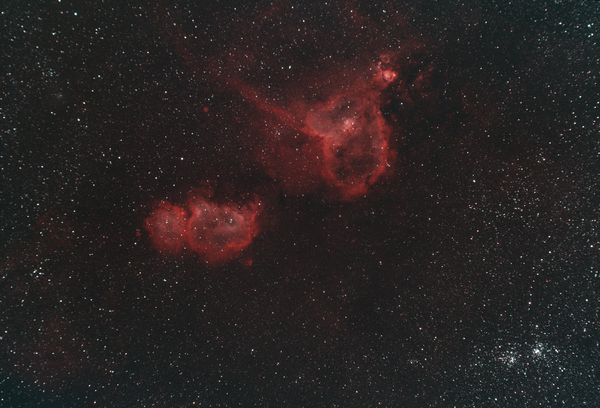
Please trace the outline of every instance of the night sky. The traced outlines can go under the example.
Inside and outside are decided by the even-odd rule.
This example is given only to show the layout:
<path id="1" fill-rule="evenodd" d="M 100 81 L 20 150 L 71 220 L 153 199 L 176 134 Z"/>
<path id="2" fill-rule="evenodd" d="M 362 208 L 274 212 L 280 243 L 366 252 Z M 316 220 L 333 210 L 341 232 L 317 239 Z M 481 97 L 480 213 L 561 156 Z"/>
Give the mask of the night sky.
<path id="1" fill-rule="evenodd" d="M 36 1 L 6 0 L 0 9 L 0 407 L 565 407 L 600 406 L 600 3 L 591 1 L 293 1 Z"/>

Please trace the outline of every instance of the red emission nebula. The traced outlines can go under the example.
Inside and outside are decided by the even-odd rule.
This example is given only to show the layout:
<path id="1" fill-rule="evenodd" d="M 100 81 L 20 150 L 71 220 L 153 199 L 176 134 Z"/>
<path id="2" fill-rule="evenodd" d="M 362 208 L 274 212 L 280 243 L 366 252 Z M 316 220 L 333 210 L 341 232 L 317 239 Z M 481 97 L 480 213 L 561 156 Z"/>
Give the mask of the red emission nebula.
<path id="1" fill-rule="evenodd" d="M 150 235 L 154 247 L 166 255 L 175 255 L 181 253 L 184 249 L 196 254 L 208 264 L 212 266 L 220 265 L 229 260 L 236 257 L 250 244 L 259 231 L 257 219 L 260 209 L 261 202 L 254 201 L 241 206 L 220 205 L 210 200 L 207 196 L 199 195 L 190 197 L 185 205 L 174 205 L 167 201 L 160 202 L 145 222 L 145 226 Z"/>
<path id="2" fill-rule="evenodd" d="M 286 192 L 293 194 L 304 194 L 325 185 L 329 197 L 334 200 L 352 201 L 367 194 L 372 186 L 392 167 L 393 153 L 389 145 L 391 130 L 381 112 L 382 92 L 399 77 L 395 71 L 381 68 L 381 62 L 368 70 L 372 77 L 368 82 L 357 76 L 351 87 L 335 90 L 324 102 L 308 103 L 294 103 L 292 108 L 286 110 L 274 104 L 247 85 L 230 79 L 228 83 L 239 91 L 244 99 L 266 114 L 261 131 L 262 140 L 257 161 L 273 179 L 279 181 Z"/>
<path id="3" fill-rule="evenodd" d="M 341 200 L 350 201 L 366 194 L 371 186 L 391 167 L 389 141 L 390 129 L 380 110 L 380 92 L 396 79 L 397 74 L 390 70 L 382 70 L 378 67 L 373 78 L 369 83 L 361 84 L 351 91 L 341 92 L 332 96 L 329 100 L 309 108 L 299 109 L 295 115 L 266 102 L 248 87 L 239 85 L 240 93 L 262 110 L 275 116 L 279 123 L 278 129 L 286 126 L 301 134 L 304 140 L 299 147 L 294 147 L 296 135 L 288 132 L 265 132 L 265 141 L 272 149 L 261 149 L 266 172 L 274 178 L 282 180 L 285 189 L 299 194 L 320 183 L 324 183 L 335 197 Z M 146 227 L 155 248 L 165 254 L 178 254 L 185 249 L 198 255 L 211 266 L 218 265 L 238 256 L 252 241 L 259 231 L 257 220 L 260 204 L 259 200 L 241 207 L 217 204 L 206 197 L 198 196 L 189 199 L 185 205 L 175 205 L 167 201 L 160 202 L 146 221 Z M 282 134 L 288 134 L 292 140 L 281 139 Z"/>
<path id="4" fill-rule="evenodd" d="M 305 119 L 306 127 L 302 130 L 316 139 L 316 144 L 324 158 L 322 167 L 319 172 L 328 186 L 333 187 L 342 199 L 350 200 L 367 193 L 370 186 L 377 181 L 391 165 L 389 143 L 390 130 L 380 110 L 379 92 L 398 76 L 394 71 L 386 70 L 377 74 L 370 85 L 351 92 L 333 96 L 327 103 L 315 107 L 308 112 Z"/>
<path id="5" fill-rule="evenodd" d="M 275 93 L 268 84 L 260 84 L 255 80 L 256 62 L 265 55 L 248 46 L 243 54 L 230 52 L 207 59 L 201 64 L 182 43 L 182 33 L 170 37 L 191 72 L 208 72 L 209 78 L 225 92 L 238 94 L 253 113 L 247 115 L 244 125 L 248 132 L 249 146 L 248 153 L 262 170 L 274 181 L 274 188 L 293 195 L 321 192 L 330 200 L 353 201 L 367 195 L 392 169 L 396 155 L 390 141 L 394 129 L 381 112 L 392 94 L 400 98 L 407 98 L 408 86 L 400 61 L 406 61 L 411 48 L 415 49 L 415 43 L 393 50 L 389 45 L 381 47 L 379 54 L 372 53 L 370 58 L 357 58 L 354 64 L 347 62 L 337 66 L 333 61 L 325 67 L 305 69 L 289 82 L 286 77 L 278 76 L 274 80 L 280 84 Z M 163 254 L 177 254 L 186 251 L 196 254 L 210 266 L 219 265 L 239 256 L 252 242 L 260 230 L 257 216 L 262 208 L 259 197 L 250 203 L 218 203 L 211 200 L 210 195 L 195 195 L 184 204 L 173 204 L 165 200 L 157 204 L 144 224 L 154 246 Z M 168 21 L 167 28 L 176 25 Z M 411 83 L 413 89 L 419 83 Z M 269 57 L 264 57 L 270 65 Z"/>

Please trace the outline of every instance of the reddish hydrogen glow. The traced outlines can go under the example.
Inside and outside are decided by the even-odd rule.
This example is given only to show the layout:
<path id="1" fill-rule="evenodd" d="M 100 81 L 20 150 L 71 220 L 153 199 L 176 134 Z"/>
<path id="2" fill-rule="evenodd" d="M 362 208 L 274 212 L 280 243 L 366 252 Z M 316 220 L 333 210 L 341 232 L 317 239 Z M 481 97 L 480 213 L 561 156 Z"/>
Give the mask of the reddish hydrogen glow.
<path id="1" fill-rule="evenodd" d="M 185 205 L 174 205 L 166 201 L 160 203 L 146 220 L 146 229 L 150 235 L 153 246 L 162 253 L 169 255 L 174 255 L 186 250 L 195 254 L 212 266 L 220 265 L 240 255 L 244 249 L 248 247 L 260 230 L 257 219 L 260 209 L 260 202 L 256 200 L 242 206 L 218 204 L 203 196 L 194 196 L 189 199 Z"/>
<path id="2" fill-rule="evenodd" d="M 171 254 L 176 254 L 182 251 L 185 243 L 185 228 L 186 220 L 188 215 L 186 210 L 167 201 L 163 201 L 158 206 L 146 220 L 145 226 L 151 238 L 153 245 L 159 250 L 164 253 Z"/>
<path id="3" fill-rule="evenodd" d="M 188 208 L 190 215 L 186 226 L 187 240 L 190 250 L 200 255 L 212 264 L 218 263 L 233 258 L 250 244 L 259 231 L 256 218 L 258 214 L 258 203 L 252 203 L 242 208 L 238 208 L 225 205 L 219 206 L 201 198 L 194 198 L 189 201 Z"/>
<path id="4" fill-rule="evenodd" d="M 389 70 L 386 70 L 382 72 L 382 75 L 385 82 L 390 83 L 394 81 L 397 77 L 397 73 L 393 71 Z"/>
<path id="5" fill-rule="evenodd" d="M 375 74 L 368 83 L 357 80 L 353 91 L 341 90 L 332 94 L 326 101 L 308 106 L 300 104 L 286 110 L 261 97 L 248 86 L 238 82 L 234 84 L 245 99 L 277 120 L 266 120 L 262 132 L 265 137 L 264 147 L 260 149 L 259 160 L 263 163 L 269 175 L 280 182 L 289 193 L 301 194 L 316 188 L 321 184 L 326 185 L 337 199 L 353 200 L 368 193 L 371 188 L 391 166 L 392 151 L 389 146 L 391 130 L 381 112 L 381 91 L 398 78 L 395 71 L 382 69 L 378 66 L 375 70 Z"/>
<path id="6" fill-rule="evenodd" d="M 375 93 L 367 94 L 349 93 L 332 97 L 327 103 L 308 112 L 306 118 L 307 132 L 319 137 L 322 141 L 321 145 L 324 158 L 324 165 L 320 174 L 328 185 L 336 189 L 342 199 L 352 199 L 367 192 L 369 187 L 379 179 L 389 164 L 389 153 L 388 142 L 390 131 L 381 113 Z"/>

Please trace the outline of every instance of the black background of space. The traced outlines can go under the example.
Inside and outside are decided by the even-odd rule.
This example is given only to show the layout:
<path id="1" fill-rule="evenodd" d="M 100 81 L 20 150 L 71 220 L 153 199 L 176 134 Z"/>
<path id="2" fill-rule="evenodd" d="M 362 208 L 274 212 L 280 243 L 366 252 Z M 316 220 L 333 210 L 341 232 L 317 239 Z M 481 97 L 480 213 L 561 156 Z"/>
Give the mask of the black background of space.
<path id="1" fill-rule="evenodd" d="M 595 406 L 600 403 L 599 233 L 600 3 L 587 1 L 345 2 L 329 1 L 233 2 L 37 1 L 8 0 L 0 8 L 0 138 L 0 246 L 2 252 L 0 290 L 0 406 L 5 407 L 217 407 L 338 407 Z M 208 73 L 221 55 L 227 55 L 260 18 L 267 18 L 265 32 L 284 33 L 257 39 L 249 50 L 283 66 L 270 66 L 274 86 L 288 87 L 282 67 L 301 71 L 331 54 L 345 64 L 372 52 L 371 45 L 398 32 L 389 26 L 404 21 L 408 37 L 424 45 L 411 62 L 415 70 L 429 69 L 429 97 L 390 101 L 383 114 L 398 119 L 396 172 L 367 197 L 347 203 L 328 200 L 318 191 L 300 197 L 283 193 L 248 155 L 249 118 L 262 114 Z M 189 189 L 208 181 L 235 192 L 272 191 L 268 225 L 248 251 L 252 266 L 236 261 L 210 270 L 192 256 L 164 258 L 152 248 L 142 226 L 153 200 L 181 200 Z M 362 37 L 344 41 L 350 10 L 366 19 Z M 302 26 L 310 35 L 294 37 L 293 28 Z M 309 41 L 310 48 L 293 47 L 294 39 Z M 267 86 L 266 79 L 255 77 L 252 86 Z M 280 20 L 292 28 L 277 32 Z"/>

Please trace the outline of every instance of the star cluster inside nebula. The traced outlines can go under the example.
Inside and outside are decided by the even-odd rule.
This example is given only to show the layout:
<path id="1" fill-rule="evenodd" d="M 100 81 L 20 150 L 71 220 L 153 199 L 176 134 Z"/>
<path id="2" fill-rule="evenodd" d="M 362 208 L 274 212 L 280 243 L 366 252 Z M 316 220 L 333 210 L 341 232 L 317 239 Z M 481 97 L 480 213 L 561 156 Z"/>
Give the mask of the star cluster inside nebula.
<path id="1" fill-rule="evenodd" d="M 6 45 L 0 75 L 1 150 L 0 229 L 0 406 L 314 407 L 593 406 L 600 401 L 600 314 L 599 154 L 598 3 L 519 5 L 472 1 L 455 5 L 429 1 L 238 1 L 78 2 L 54 0 L 35 7 L 15 1 L 0 10 L 5 29 L 0 37 Z"/>

